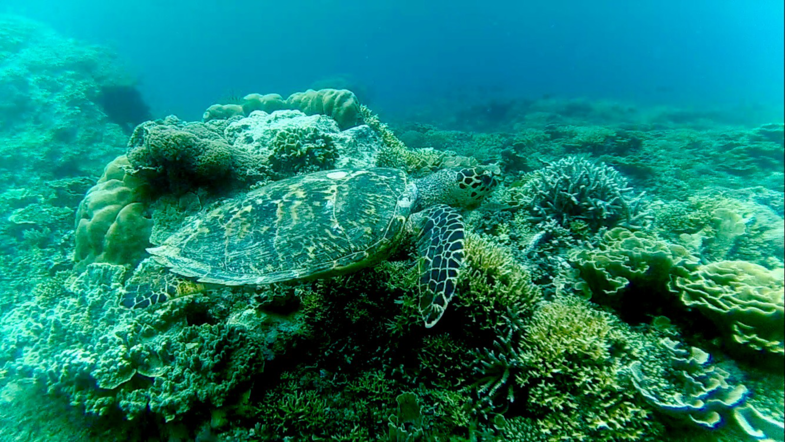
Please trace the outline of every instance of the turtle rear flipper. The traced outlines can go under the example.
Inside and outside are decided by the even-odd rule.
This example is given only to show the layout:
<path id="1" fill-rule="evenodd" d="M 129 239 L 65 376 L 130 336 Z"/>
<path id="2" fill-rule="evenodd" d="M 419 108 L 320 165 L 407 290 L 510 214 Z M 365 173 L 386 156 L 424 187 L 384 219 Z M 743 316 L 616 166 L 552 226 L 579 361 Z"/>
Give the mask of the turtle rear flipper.
<path id="1" fill-rule="evenodd" d="M 432 328 L 441 318 L 456 290 L 458 274 L 464 259 L 464 224 L 460 213 L 455 209 L 449 206 L 441 204 L 432 207 L 422 212 L 422 222 L 417 242 L 418 251 L 421 257 L 421 266 L 419 310 L 424 320 L 426 328 Z"/>

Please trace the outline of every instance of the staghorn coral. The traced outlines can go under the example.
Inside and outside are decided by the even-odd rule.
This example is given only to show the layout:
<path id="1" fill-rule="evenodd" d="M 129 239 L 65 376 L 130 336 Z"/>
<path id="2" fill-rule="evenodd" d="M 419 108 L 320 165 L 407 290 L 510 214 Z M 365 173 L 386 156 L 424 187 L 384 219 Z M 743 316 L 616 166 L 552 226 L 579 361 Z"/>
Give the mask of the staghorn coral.
<path id="1" fill-rule="evenodd" d="M 773 271 L 752 263 L 741 261 L 721 261 L 700 266 L 687 275 L 675 277 L 672 288 L 679 291 L 681 300 L 685 306 L 695 308 L 714 322 L 733 345 L 739 345 L 745 350 L 754 354 L 771 354 L 782 358 L 785 354 L 783 343 L 785 339 L 785 322 L 783 314 L 785 292 L 782 268 Z"/>
<path id="2" fill-rule="evenodd" d="M 125 156 L 120 156 L 108 165 L 98 183 L 87 192 L 76 213 L 75 249 L 74 256 L 76 271 L 81 271 L 94 262 L 105 262 L 133 266 L 144 256 L 146 247 L 150 245 L 149 240 L 153 222 L 146 216 L 146 197 L 149 192 L 149 187 L 146 182 L 129 174 L 125 169 L 130 167 L 129 162 Z"/>
<path id="3" fill-rule="evenodd" d="M 730 375 L 727 371 L 710 363 L 710 355 L 696 347 L 685 348 L 681 343 L 668 338 L 662 338 L 657 349 L 659 363 L 653 363 L 656 359 L 649 359 L 649 363 L 633 362 L 630 367 L 633 385 L 642 396 L 659 411 L 702 427 L 712 429 L 719 427 L 731 413 L 733 409 L 742 405 L 747 396 L 748 390 L 744 385 L 733 385 L 728 382 Z"/>
<path id="4" fill-rule="evenodd" d="M 524 186 L 523 192 L 531 196 L 523 204 L 523 209 L 527 211 L 532 222 L 542 222 L 553 219 L 565 227 L 577 220 L 585 222 L 595 231 L 602 227 L 613 227 L 620 226 L 632 229 L 639 229 L 648 223 L 648 212 L 645 207 L 641 195 L 635 196 L 624 177 L 612 168 L 603 164 L 595 164 L 579 157 L 566 157 L 534 173 Z"/>

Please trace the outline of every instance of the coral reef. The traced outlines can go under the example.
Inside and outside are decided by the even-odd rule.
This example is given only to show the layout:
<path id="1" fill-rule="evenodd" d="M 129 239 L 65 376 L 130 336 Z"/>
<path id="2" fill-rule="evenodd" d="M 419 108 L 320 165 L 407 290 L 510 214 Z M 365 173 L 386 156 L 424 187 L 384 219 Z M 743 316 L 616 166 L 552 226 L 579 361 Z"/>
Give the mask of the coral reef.
<path id="1" fill-rule="evenodd" d="M 168 118 L 140 124 L 128 143 L 123 131 L 149 117 L 132 79 L 118 70 L 110 52 L 63 39 L 40 25 L 20 19 L 0 18 L 0 341 L 0 439 L 5 440 L 150 440 L 587 440 L 782 440 L 783 382 L 780 369 L 783 361 L 783 124 L 732 128 L 727 117 L 689 110 L 661 109 L 651 113 L 618 103 L 552 98 L 519 100 L 511 97 L 456 103 L 437 124 L 397 120 L 394 131 L 347 90 L 311 90 L 289 96 L 253 94 L 208 108 L 201 123 Z M 144 256 L 149 240 L 163 238 L 186 219 L 228 195 L 295 174 L 338 167 L 398 167 L 417 177 L 439 169 L 498 162 L 505 175 L 500 189 L 466 220 L 466 256 L 449 316 L 425 331 L 418 312 L 417 263 L 412 244 L 404 243 L 388 261 L 345 277 L 265 287 L 218 287 L 175 276 Z"/>
<path id="2" fill-rule="evenodd" d="M 109 161 L 122 153 L 126 137 L 121 126 L 116 123 L 101 104 L 101 91 L 134 85 L 133 79 L 123 71 L 114 53 L 105 48 L 89 45 L 63 37 L 44 25 L 21 17 L 1 16 L 0 24 L 0 94 L 3 98 L 0 104 L 0 191 L 13 186 L 30 187 L 54 180 L 85 176 L 97 177 L 102 169 Z M 30 182 L 34 177 L 41 182 Z"/>

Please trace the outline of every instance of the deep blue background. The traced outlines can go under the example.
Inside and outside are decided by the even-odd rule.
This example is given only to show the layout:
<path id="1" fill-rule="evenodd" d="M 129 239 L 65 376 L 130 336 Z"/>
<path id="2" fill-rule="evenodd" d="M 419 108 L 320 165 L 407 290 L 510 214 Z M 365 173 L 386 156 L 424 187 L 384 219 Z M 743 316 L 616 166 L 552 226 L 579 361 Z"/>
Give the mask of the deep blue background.
<path id="1" fill-rule="evenodd" d="M 544 94 L 614 99 L 646 103 L 717 106 L 762 105 L 783 108 L 783 2 L 779 0 L 695 1 L 525 1 L 359 0 L 241 0 L 133 0 L 0 0 L 0 10 L 44 21 L 65 35 L 114 47 L 140 76 L 142 92 L 158 114 L 175 113 L 187 119 L 198 119 L 205 108 L 220 98 L 252 92 L 286 94 L 307 88 L 313 81 L 340 74 L 349 75 L 371 90 L 375 106 L 390 111 L 462 91 L 470 95 L 539 97 Z"/>

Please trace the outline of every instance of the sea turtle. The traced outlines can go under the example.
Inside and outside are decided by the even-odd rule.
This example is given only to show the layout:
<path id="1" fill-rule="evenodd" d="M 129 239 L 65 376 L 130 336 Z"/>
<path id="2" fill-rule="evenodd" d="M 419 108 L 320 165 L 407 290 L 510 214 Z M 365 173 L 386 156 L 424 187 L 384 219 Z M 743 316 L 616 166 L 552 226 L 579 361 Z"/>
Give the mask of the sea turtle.
<path id="1" fill-rule="evenodd" d="M 457 278 L 464 258 L 464 225 L 459 211 L 454 207 L 473 208 L 494 188 L 496 171 L 491 167 L 476 167 L 457 170 L 445 169 L 414 181 L 401 170 L 389 168 L 338 169 L 301 175 L 268 184 L 221 203 L 216 207 L 191 219 L 159 246 L 147 249 L 157 262 L 179 275 L 194 278 L 199 282 L 226 285 L 258 285 L 297 280 L 335 276 L 373 265 L 387 258 L 406 236 L 414 236 L 422 265 L 421 287 L 419 308 L 427 328 L 438 323 L 455 291 Z"/>

